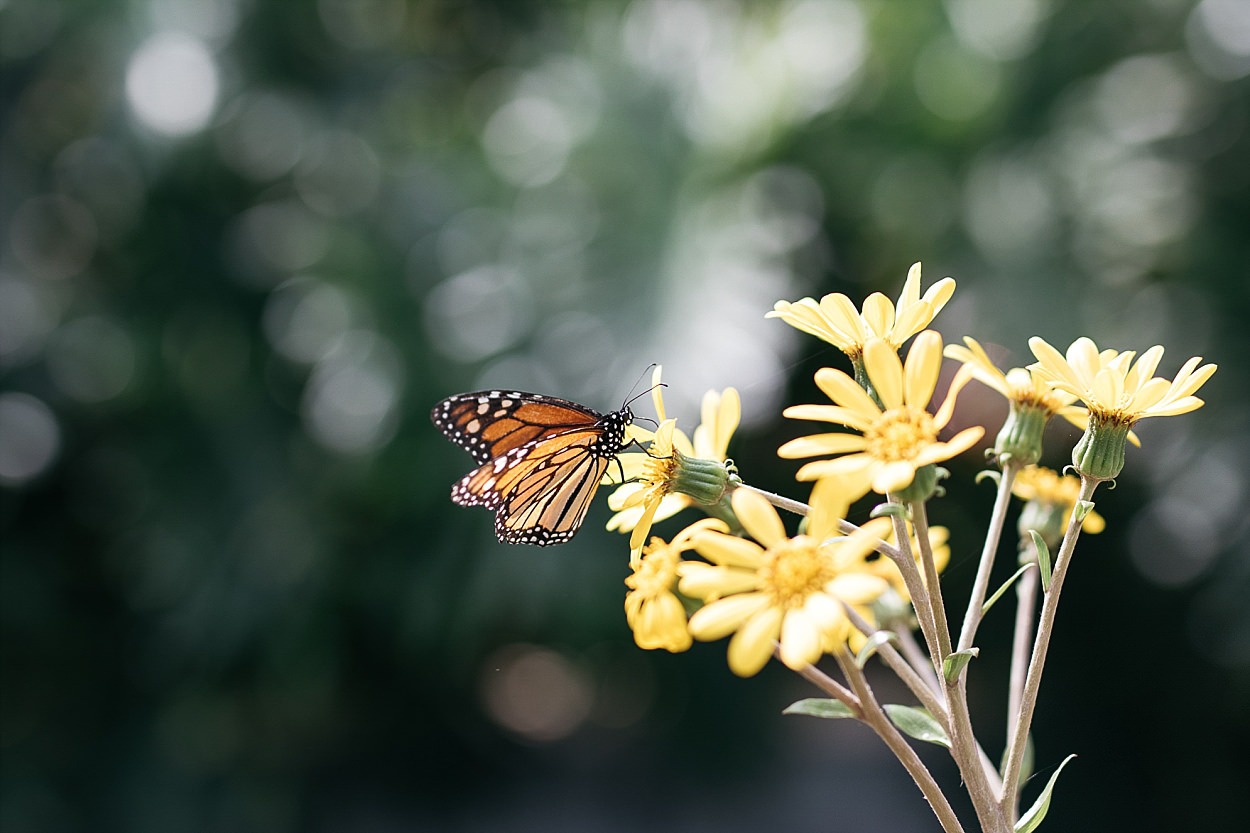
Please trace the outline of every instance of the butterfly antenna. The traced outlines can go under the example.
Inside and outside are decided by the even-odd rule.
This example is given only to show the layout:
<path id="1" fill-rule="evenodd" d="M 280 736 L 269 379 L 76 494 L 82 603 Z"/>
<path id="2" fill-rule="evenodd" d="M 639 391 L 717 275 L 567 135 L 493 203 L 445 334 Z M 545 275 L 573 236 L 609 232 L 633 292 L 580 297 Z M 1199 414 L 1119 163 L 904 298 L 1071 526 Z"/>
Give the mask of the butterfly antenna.
<path id="1" fill-rule="evenodd" d="M 641 393 L 636 395 L 632 395 L 648 372 L 655 368 L 658 363 L 652 362 L 640 375 L 633 384 L 630 389 L 631 396 L 624 402 L 622 407 L 628 406 L 638 399 L 650 393 L 656 386 L 652 386 Z M 667 386 L 662 384 L 661 387 Z"/>

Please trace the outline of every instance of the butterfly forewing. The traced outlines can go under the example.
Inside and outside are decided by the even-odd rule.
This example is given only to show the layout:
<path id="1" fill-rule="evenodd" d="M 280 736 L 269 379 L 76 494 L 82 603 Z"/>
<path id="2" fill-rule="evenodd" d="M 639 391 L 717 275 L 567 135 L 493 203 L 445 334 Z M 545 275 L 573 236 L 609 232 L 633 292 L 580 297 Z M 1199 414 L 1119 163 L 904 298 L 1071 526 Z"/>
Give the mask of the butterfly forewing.
<path id="1" fill-rule="evenodd" d="M 603 417 L 598 412 L 567 400 L 516 391 L 491 390 L 460 394 L 442 401 L 431 413 L 432 421 L 446 436 L 471 453 L 478 463 L 485 463 L 527 443 L 580 426 L 593 425 Z"/>
<path id="2" fill-rule="evenodd" d="M 471 452 L 480 465 L 452 487 L 452 500 L 461 505 L 480 505 L 496 512 L 496 535 L 503 542 L 543 546 L 568 541 L 580 527 L 605 471 L 624 445 L 625 428 L 633 418 L 628 406 L 605 415 L 566 400 L 514 391 L 484 391 L 451 397 L 434 408 L 432 420 L 448 437 Z"/>

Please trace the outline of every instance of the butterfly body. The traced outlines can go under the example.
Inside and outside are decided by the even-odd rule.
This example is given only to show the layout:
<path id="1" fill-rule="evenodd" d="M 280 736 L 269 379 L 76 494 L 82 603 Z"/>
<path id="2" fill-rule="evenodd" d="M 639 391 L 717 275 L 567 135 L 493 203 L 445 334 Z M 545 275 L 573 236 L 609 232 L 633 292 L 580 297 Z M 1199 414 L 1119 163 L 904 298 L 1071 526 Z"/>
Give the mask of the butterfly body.
<path id="1" fill-rule="evenodd" d="M 625 431 L 633 417 L 628 405 L 606 415 L 568 400 L 520 391 L 493 390 L 459 394 L 439 402 L 430 414 L 433 422 L 449 439 L 469 451 L 479 465 L 454 485 L 450 497 L 461 506 L 483 506 L 496 513 L 495 531 L 500 541 L 545 546 L 568 541 L 578 531 L 606 470 L 625 444 Z"/>

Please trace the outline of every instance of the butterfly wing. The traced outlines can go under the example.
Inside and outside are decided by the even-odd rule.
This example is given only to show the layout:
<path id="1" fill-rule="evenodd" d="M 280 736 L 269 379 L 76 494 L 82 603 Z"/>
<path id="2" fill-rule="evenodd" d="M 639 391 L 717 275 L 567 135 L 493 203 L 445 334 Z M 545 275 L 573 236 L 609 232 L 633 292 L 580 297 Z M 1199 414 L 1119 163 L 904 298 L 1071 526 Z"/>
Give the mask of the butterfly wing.
<path id="1" fill-rule="evenodd" d="M 517 391 L 490 390 L 455 395 L 440 402 L 431 413 L 432 421 L 448 438 L 468 451 L 478 464 L 484 464 L 530 442 L 577 428 L 593 425 L 603 418 L 597 411 L 567 400 Z"/>
<path id="2" fill-rule="evenodd" d="M 432 414 L 433 421 L 447 436 L 472 453 L 480 465 L 454 485 L 451 496 L 455 503 L 467 506 L 483 506 L 496 513 L 495 533 L 502 542 L 544 546 L 569 541 L 580 527 L 606 470 L 623 448 L 626 427 L 633 418 L 629 407 L 602 416 L 590 409 L 566 400 L 521 392 L 487 391 L 454 396 L 437 405 Z"/>
<path id="3" fill-rule="evenodd" d="M 580 429 L 528 443 L 486 463 L 464 477 L 453 487 L 452 498 L 458 505 L 482 505 L 496 513 L 495 532 L 500 541 L 511 544 L 531 544 L 542 546 L 564 542 L 572 538 L 580 526 L 612 457 L 597 453 L 601 435 L 597 430 Z"/>

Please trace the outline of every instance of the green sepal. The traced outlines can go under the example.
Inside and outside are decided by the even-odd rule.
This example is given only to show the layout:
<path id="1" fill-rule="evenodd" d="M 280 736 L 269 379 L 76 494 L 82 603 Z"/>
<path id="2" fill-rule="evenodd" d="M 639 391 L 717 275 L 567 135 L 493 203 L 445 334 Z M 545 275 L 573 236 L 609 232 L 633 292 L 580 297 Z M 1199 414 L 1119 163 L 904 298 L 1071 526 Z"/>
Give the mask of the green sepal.
<path id="1" fill-rule="evenodd" d="M 943 674 L 947 682 L 953 684 L 969 661 L 979 655 L 979 648 L 973 647 L 959 651 L 954 652 L 944 658 L 942 664 Z"/>
<path id="2" fill-rule="evenodd" d="M 1034 566 L 1032 562 L 1029 562 L 1020 567 L 982 606 L 981 611 L 983 615 L 988 612 L 991 608 L 1012 584 L 1027 570 Z"/>
<path id="3" fill-rule="evenodd" d="M 894 496 L 905 503 L 924 502 L 935 496 L 940 497 L 944 494 L 944 490 L 939 485 L 941 481 L 949 477 L 949 471 L 934 464 L 928 464 L 916 469 L 915 475 L 911 483 L 895 492 Z"/>
<path id="4" fill-rule="evenodd" d="M 1036 549 L 1041 581 L 1044 592 L 1048 592 L 1051 580 L 1052 569 L 1049 549 L 1042 537 L 1036 530 L 1030 529 L 1028 531 Z"/>
<path id="5" fill-rule="evenodd" d="M 951 744 L 947 735 L 933 715 L 924 708 L 894 704 L 885 704 L 883 708 L 890 720 L 898 729 L 912 738 L 950 748 Z"/>
<path id="6" fill-rule="evenodd" d="M 977 473 L 974 478 L 974 482 L 978 485 L 984 480 L 988 479 L 993 481 L 997 486 L 1001 481 L 1001 472 L 990 469 L 986 469 Z"/>
<path id="7" fill-rule="evenodd" d="M 898 643 L 898 636 L 893 631 L 881 630 L 873 633 L 861 648 L 854 659 L 854 663 L 858 668 L 863 669 L 868 661 L 885 643 Z"/>
<path id="8" fill-rule="evenodd" d="M 904 503 L 889 502 L 876 505 L 870 512 L 870 518 L 875 518 L 885 516 L 898 517 L 904 520 L 908 520 L 908 510 Z"/>
<path id="9" fill-rule="evenodd" d="M 859 716 L 851 707 L 839 700 L 828 698 L 806 698 L 795 702 L 783 710 L 783 714 L 795 714 L 830 719 L 855 718 Z"/>
<path id="10" fill-rule="evenodd" d="M 1058 767 L 1051 776 L 1043 790 L 1033 805 L 1019 818 L 1014 827 L 1015 833 L 1032 833 L 1043 821 L 1049 809 L 1052 792 L 1059 776 L 1064 768 L 1076 755 L 1071 753 Z"/>

